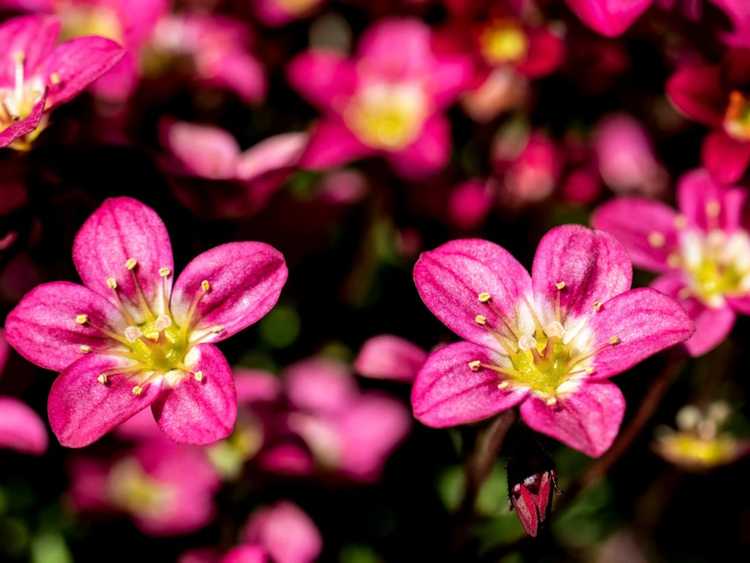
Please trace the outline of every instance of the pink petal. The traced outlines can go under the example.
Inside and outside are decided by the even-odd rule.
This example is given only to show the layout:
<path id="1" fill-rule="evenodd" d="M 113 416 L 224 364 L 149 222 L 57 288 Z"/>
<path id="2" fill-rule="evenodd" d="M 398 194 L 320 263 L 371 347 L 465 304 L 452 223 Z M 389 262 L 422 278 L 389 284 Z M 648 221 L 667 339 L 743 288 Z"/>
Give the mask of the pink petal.
<path id="1" fill-rule="evenodd" d="M 98 381 L 98 375 L 127 366 L 127 361 L 121 358 L 96 354 L 91 354 L 80 359 L 63 371 L 53 382 L 48 399 L 48 416 L 53 431 L 63 446 L 76 448 L 89 445 L 120 424 L 151 404 L 158 397 L 161 390 L 161 383 L 149 383 L 143 387 L 143 392 L 137 396 L 132 393 L 136 381 L 123 374 L 114 373 L 108 375 L 108 381 L 105 385 Z"/>
<path id="2" fill-rule="evenodd" d="M 630 288 L 632 273 L 631 261 L 624 247 L 610 234 L 574 225 L 565 225 L 551 230 L 544 236 L 537 247 L 532 269 L 532 277 L 535 296 L 549 306 L 556 306 L 558 298 L 562 312 L 585 317 L 593 312 L 595 302 L 602 303 Z M 565 284 L 558 290 L 558 284 Z"/>
<path id="3" fill-rule="evenodd" d="M 485 315 L 489 327 L 502 326 L 503 321 L 496 312 L 506 319 L 515 319 L 518 302 L 531 295 L 531 279 L 521 264 L 503 248 L 493 243 L 477 239 L 465 239 L 452 241 L 421 255 L 414 268 L 414 280 L 421 298 L 434 315 L 462 338 L 494 349 L 498 347 L 497 341 L 487 329 L 477 324 L 476 315 Z M 478 295 L 486 292 L 491 296 L 492 308 L 479 302 Z"/>
<path id="4" fill-rule="evenodd" d="M 15 57 L 17 53 L 24 53 L 24 76 L 29 77 L 34 75 L 44 60 L 52 52 L 60 30 L 60 23 L 57 18 L 50 16 L 31 15 L 13 18 L 0 24 L 0 45 L 2 45 L 2 52 L 0 56 L 0 86 L 12 86 L 15 81 Z"/>
<path id="5" fill-rule="evenodd" d="M 169 292 L 173 275 L 163 278 L 159 275 L 160 268 L 167 268 L 173 273 L 173 260 L 170 240 L 164 224 L 154 210 L 137 200 L 127 197 L 109 198 L 87 219 L 76 236 L 73 247 L 73 259 L 79 274 L 85 285 L 100 294 L 115 299 L 114 291 L 108 286 L 107 279 L 112 278 L 117 282 L 117 293 L 124 296 L 140 310 L 140 301 L 134 278 L 138 281 L 148 302 L 153 305 L 164 287 Z M 132 271 L 127 268 L 126 263 L 133 258 L 137 264 Z"/>
<path id="6" fill-rule="evenodd" d="M 363 376 L 379 379 L 390 379 L 407 382 L 412 382 L 428 356 L 422 349 L 409 341 L 394 335 L 380 335 L 368 339 L 362 347 L 354 363 L 355 370 Z"/>
<path id="7" fill-rule="evenodd" d="M 610 200 L 595 210 L 591 220 L 592 226 L 600 230 L 608 232 L 624 245 L 633 263 L 644 268 L 657 271 L 668 271 L 667 258 L 678 246 L 678 238 L 675 223 L 677 215 L 673 209 L 660 202 L 642 198 L 622 197 Z"/>
<path id="8" fill-rule="evenodd" d="M 43 77 L 47 82 L 49 90 L 48 107 L 54 107 L 74 97 L 117 64 L 127 52 L 122 47 L 113 41 L 102 37 L 93 36 L 76 38 L 57 46 L 45 62 L 45 67 Z M 57 78 L 51 78 L 53 74 L 57 74 Z"/>
<path id="9" fill-rule="evenodd" d="M 244 101 L 251 104 L 259 102 L 265 98 L 268 87 L 264 69 L 260 61 L 254 56 L 246 52 L 237 49 L 233 49 L 219 57 L 217 61 L 213 62 L 206 71 L 204 78 L 206 82 L 226 88 L 240 96 Z"/>
<path id="10" fill-rule="evenodd" d="M 557 405 L 549 406 L 540 398 L 532 396 L 521 405 L 521 416 L 524 422 L 534 430 L 552 437 L 573 448 L 593 457 L 599 457 L 610 447 L 618 432 L 625 410 L 625 399 L 616 385 L 606 382 L 586 382 L 572 394 L 558 400 Z"/>
<path id="11" fill-rule="evenodd" d="M 194 373 L 199 371 L 203 374 L 200 382 L 193 376 L 187 376 L 171 390 L 167 390 L 153 406 L 154 416 L 162 430 L 176 442 L 200 445 L 213 443 L 230 435 L 233 429 L 237 414 L 237 398 L 231 369 L 221 351 L 213 345 L 201 344 L 188 354 L 188 359 L 197 350 L 197 358 L 193 361 L 188 360 L 188 366 Z"/>
<path id="12" fill-rule="evenodd" d="M 677 70 L 669 79 L 666 86 L 666 92 L 672 104 L 681 112 L 691 119 L 710 126 L 718 126 L 722 124 L 725 110 L 729 100 L 728 93 L 723 91 L 721 71 L 718 66 L 686 66 Z"/>
<path id="13" fill-rule="evenodd" d="M 313 521 L 298 507 L 289 501 L 281 501 L 272 506 L 259 510 L 251 517 L 242 536 L 243 542 L 262 546 L 266 549 L 272 560 L 278 563 L 311 563 L 316 561 L 322 549 L 322 539 L 318 530 Z"/>
<path id="14" fill-rule="evenodd" d="M 491 351 L 481 346 L 467 342 L 461 342 L 442 347 L 430 355 L 415 380 L 411 396 L 414 416 L 425 425 L 438 428 L 473 422 L 487 418 L 512 407 L 524 399 L 526 391 L 510 391 L 497 389 L 500 379 L 492 370 L 482 369 L 473 372 L 468 363 L 478 360 L 486 364 L 494 364 L 496 359 Z"/>
<path id="15" fill-rule="evenodd" d="M 750 142 L 741 140 L 735 140 L 722 131 L 716 131 L 709 134 L 705 139 L 702 150 L 702 159 L 705 165 L 717 181 L 726 184 L 738 181 L 744 174 L 750 162 Z"/>
<path id="16" fill-rule="evenodd" d="M 323 358 L 312 358 L 294 363 L 284 373 L 284 380 L 290 402 L 297 408 L 315 413 L 334 413 L 344 410 L 350 406 L 359 393 L 355 381 L 346 365 L 336 361 Z"/>
<path id="17" fill-rule="evenodd" d="M 284 133 L 267 138 L 243 153 L 237 163 L 236 176 L 243 181 L 256 181 L 268 176 L 282 172 L 285 177 L 298 162 L 307 144 L 308 135 L 304 133 Z"/>
<path id="18" fill-rule="evenodd" d="M 6 333 L 1 327 L 0 330 L 0 376 L 2 376 L 5 366 L 10 355 L 10 347 L 7 342 Z"/>
<path id="19" fill-rule="evenodd" d="M 70 485 L 69 494 L 73 507 L 77 511 L 106 511 L 111 509 L 108 493 L 109 462 L 83 457 L 75 457 L 70 463 Z"/>
<path id="20" fill-rule="evenodd" d="M 0 148 L 6 147 L 18 139 L 36 130 L 42 120 L 44 114 L 46 102 L 46 93 L 33 107 L 28 116 L 13 123 L 11 125 L 0 131 Z"/>
<path id="21" fill-rule="evenodd" d="M 312 50 L 301 54 L 292 60 L 287 69 L 288 79 L 293 88 L 299 92 L 308 102 L 324 110 L 329 110 L 337 106 L 353 94 L 357 81 L 356 72 L 353 65 L 341 54 L 334 51 Z"/>
<path id="22" fill-rule="evenodd" d="M 262 546 L 243 545 L 231 549 L 220 561 L 220 563 L 265 563 L 269 561 L 266 550 Z"/>
<path id="23" fill-rule="evenodd" d="M 203 292 L 201 283 L 208 281 L 210 288 L 200 300 L 196 308 L 198 320 L 192 331 L 222 327 L 221 332 L 214 337 L 216 341 L 224 339 L 255 323 L 269 312 L 276 303 L 287 278 L 287 268 L 282 254 L 269 245 L 258 242 L 232 242 L 215 247 L 199 255 L 189 263 L 176 282 L 172 298 L 172 310 L 179 325 L 186 323 L 190 305 L 194 298 Z"/>
<path id="24" fill-rule="evenodd" d="M 116 6 L 118 18 L 123 26 L 127 44 L 129 48 L 137 48 L 149 40 L 159 20 L 168 13 L 170 1 L 166 0 L 116 0 Z"/>
<path id="25" fill-rule="evenodd" d="M 391 153 L 389 160 L 398 173 L 403 177 L 409 179 L 422 179 L 438 172 L 446 166 L 450 157 L 451 142 L 450 123 L 444 116 L 439 115 L 431 118 L 426 122 L 419 137 L 413 143 L 402 150 Z"/>
<path id="26" fill-rule="evenodd" d="M 389 18 L 381 21 L 367 29 L 360 39 L 358 51 L 359 60 L 366 65 L 368 74 L 381 74 L 395 79 L 420 78 L 430 75 L 433 69 L 434 59 L 431 42 L 431 28 L 423 22 L 415 18 Z"/>
<path id="27" fill-rule="evenodd" d="M 437 108 L 442 108 L 451 104 L 462 94 L 471 88 L 475 81 L 475 71 L 473 63 L 469 57 L 458 55 L 442 55 L 437 57 L 433 66 L 431 87 L 432 87 L 433 102 Z"/>
<path id="28" fill-rule="evenodd" d="M 652 0 L 565 0 L 569 7 L 588 27 L 605 36 L 614 37 L 623 33 L 644 12 L 651 6 Z"/>
<path id="29" fill-rule="evenodd" d="M 249 404 L 262 401 L 267 402 L 273 401 L 281 397 L 282 387 L 280 378 L 273 374 L 265 371 L 253 369 L 241 368 L 236 368 L 234 371 L 238 403 L 243 404 Z"/>
<path id="30" fill-rule="evenodd" d="M 652 288 L 665 294 L 677 300 L 695 324 L 695 333 L 684 343 L 690 355 L 696 357 L 707 353 L 716 347 L 729 336 L 734 325 L 735 319 L 735 314 L 730 306 L 726 306 L 718 308 L 709 308 L 697 299 L 690 297 L 686 299 L 680 296 L 680 291 L 686 287 L 682 273 L 674 273 L 658 277 L 651 285 Z"/>
<path id="31" fill-rule="evenodd" d="M 234 177 L 240 153 L 240 149 L 236 141 L 227 131 L 214 127 L 197 125 L 184 122 L 165 122 L 162 128 L 163 142 L 171 152 L 189 172 L 197 176 L 213 179 L 225 179 Z"/>
<path id="32" fill-rule="evenodd" d="M 535 28 L 528 32 L 529 43 L 527 56 L 517 67 L 519 72 L 529 77 L 534 78 L 545 76 L 556 70 L 563 63 L 565 56 L 565 43 L 561 35 L 546 28 Z"/>
<path id="33" fill-rule="evenodd" d="M 27 294 L 6 319 L 6 339 L 26 359 L 44 368 L 59 371 L 65 368 L 83 356 L 80 346 L 88 346 L 94 352 L 111 347 L 115 343 L 93 327 L 108 328 L 119 332 L 125 328 L 121 315 L 114 306 L 98 294 L 83 286 L 67 282 L 54 282 L 40 285 Z M 89 321 L 83 325 L 76 323 L 76 317 L 84 313 Z"/>
<path id="34" fill-rule="evenodd" d="M 594 349 L 599 350 L 594 357 L 595 377 L 600 378 L 613 376 L 626 370 L 648 357 L 656 353 L 686 340 L 693 334 L 695 327 L 685 311 L 675 300 L 654 289 L 646 288 L 638 288 L 621 294 L 606 302 L 591 320 L 591 328 L 594 334 Z M 615 345 L 610 344 L 613 338 L 619 339 Z"/>
<path id="35" fill-rule="evenodd" d="M 32 454 L 42 454 L 46 450 L 48 441 L 46 428 L 38 415 L 30 408 L 20 401 L 7 397 L 0 397 L 0 447 L 5 447 Z"/>
<path id="36" fill-rule="evenodd" d="M 720 185 L 704 170 L 697 170 L 686 174 L 680 179 L 677 189 L 677 197 L 680 210 L 693 224 L 707 231 L 717 228 L 730 232 L 741 227 L 743 211 L 747 196 L 744 189 L 728 187 Z M 710 208 L 718 206 L 716 210 Z M 718 210 L 718 214 L 711 214 Z"/>
<path id="37" fill-rule="evenodd" d="M 339 118 L 323 118 L 314 128 L 310 134 L 309 142 L 306 149 L 300 159 L 300 166 L 312 170 L 322 170 L 343 165 L 356 160 L 375 154 L 376 152 L 359 141 Z"/>

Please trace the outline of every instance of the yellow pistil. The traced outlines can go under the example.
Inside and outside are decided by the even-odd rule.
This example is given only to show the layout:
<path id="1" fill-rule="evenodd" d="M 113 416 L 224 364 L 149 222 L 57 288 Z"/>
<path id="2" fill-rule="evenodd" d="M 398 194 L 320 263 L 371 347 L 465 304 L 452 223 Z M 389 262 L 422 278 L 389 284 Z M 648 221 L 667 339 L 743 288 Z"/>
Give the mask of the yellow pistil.
<path id="1" fill-rule="evenodd" d="M 525 58 L 528 52 L 529 44 L 527 34 L 519 24 L 512 20 L 499 20 L 487 26 L 480 34 L 480 51 L 487 62 L 494 65 L 519 62 Z"/>

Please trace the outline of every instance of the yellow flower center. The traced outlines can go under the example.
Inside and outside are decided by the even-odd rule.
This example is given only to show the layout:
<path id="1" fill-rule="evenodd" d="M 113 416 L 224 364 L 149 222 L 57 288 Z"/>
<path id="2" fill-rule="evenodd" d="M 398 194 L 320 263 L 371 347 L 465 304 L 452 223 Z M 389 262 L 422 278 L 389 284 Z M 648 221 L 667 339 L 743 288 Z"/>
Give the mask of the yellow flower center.
<path id="1" fill-rule="evenodd" d="M 731 93 L 729 102 L 724 119 L 724 128 L 727 134 L 737 140 L 744 141 L 750 140 L 750 102 L 741 92 L 735 91 Z"/>
<path id="2" fill-rule="evenodd" d="M 145 473 L 139 463 L 134 459 L 126 459 L 115 464 L 108 479 L 107 492 L 109 497 L 114 505 L 127 512 L 148 517 L 156 517 L 166 508 L 173 494 L 171 488 L 155 480 Z"/>
<path id="3" fill-rule="evenodd" d="M 84 6 L 68 4 L 62 7 L 59 12 L 63 24 L 62 35 L 64 39 L 86 36 L 101 36 L 122 44 L 124 37 L 123 30 L 117 15 L 113 10 L 99 6 Z"/>
<path id="4" fill-rule="evenodd" d="M 488 25 L 480 34 L 480 49 L 485 60 L 491 64 L 496 65 L 507 63 L 515 63 L 521 61 L 527 54 L 529 46 L 528 38 L 524 30 L 517 22 L 510 20 L 500 20 Z"/>
<path id="5" fill-rule="evenodd" d="M 413 83 L 383 83 L 366 85 L 360 90 L 345 110 L 344 117 L 349 127 L 364 144 L 374 148 L 388 150 L 398 150 L 406 147 L 416 140 L 421 131 L 428 112 L 428 100 L 421 85 Z"/>

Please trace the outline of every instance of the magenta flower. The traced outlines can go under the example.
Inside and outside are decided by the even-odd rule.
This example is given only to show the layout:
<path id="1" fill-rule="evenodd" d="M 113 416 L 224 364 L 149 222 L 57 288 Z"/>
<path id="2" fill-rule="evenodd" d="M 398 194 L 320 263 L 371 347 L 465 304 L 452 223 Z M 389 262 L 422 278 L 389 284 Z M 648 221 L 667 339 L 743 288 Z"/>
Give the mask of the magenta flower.
<path id="1" fill-rule="evenodd" d="M 41 419 L 30 407 L 15 398 L 0 396 L 0 447 L 13 449 L 21 452 L 40 455 L 46 451 L 48 442 L 46 429 Z M 4 336 L 4 331 L 0 330 L 0 375 L 3 373 L 10 351 Z"/>
<path id="2" fill-rule="evenodd" d="M 57 106 L 71 99 L 115 65 L 124 56 L 124 50 L 113 41 L 100 37 L 80 37 L 55 46 L 60 30 L 60 23 L 56 18 L 45 16 L 24 16 L 12 19 L 0 24 L 0 120 L 0 147 L 10 146 L 19 149 L 28 149 L 31 143 L 46 126 L 49 112 Z"/>
<path id="3" fill-rule="evenodd" d="M 609 448 L 618 431 L 625 407 L 624 395 L 608 379 L 653 354 L 688 338 L 693 332 L 692 323 L 678 303 L 653 289 L 631 289 L 631 263 L 624 248 L 611 235 L 577 226 L 563 226 L 550 230 L 541 240 L 534 259 L 531 276 L 506 250 L 490 242 L 474 239 L 453 241 L 420 256 L 413 273 L 418 292 L 430 311 L 466 341 L 445 346 L 432 353 L 413 384 L 412 403 L 415 417 L 428 426 L 443 427 L 478 421 L 520 404 L 521 417 L 527 425 L 591 456 L 599 456 Z"/>
<path id="4" fill-rule="evenodd" d="M 626 246 L 635 264 L 661 274 L 651 285 L 656 289 L 679 300 L 695 323 L 696 332 L 686 343 L 688 351 L 695 356 L 702 355 L 717 346 L 731 331 L 737 313 L 750 313 L 750 234 L 742 217 L 746 196 L 745 189 L 722 186 L 713 181 L 706 171 L 698 170 L 684 176 L 678 184 L 678 201 L 679 213 L 662 203 L 642 198 L 619 198 L 603 205 L 593 214 L 592 222 L 595 227 L 610 232 Z"/>
<path id="5" fill-rule="evenodd" d="M 637 18 L 651 6 L 653 0 L 565 0 L 569 7 L 588 27 L 601 34 L 610 37 L 614 37 L 622 34 L 634 23 Z"/>
<path id="6" fill-rule="evenodd" d="M 468 86 L 472 76 L 472 66 L 467 57 L 437 54 L 432 48 L 431 29 L 419 20 L 386 20 L 374 26 L 363 37 L 356 57 L 352 61 L 333 51 L 312 50 L 295 58 L 289 68 L 289 78 L 293 86 L 310 102 L 324 112 L 323 118 L 314 129 L 308 149 L 303 157 L 302 165 L 312 169 L 323 169 L 344 164 L 352 160 L 379 154 L 384 155 L 398 172 L 407 177 L 423 177 L 437 172 L 448 163 L 450 148 L 450 125 L 441 112 Z"/>
<path id="7" fill-rule="evenodd" d="M 210 249 L 191 261 L 173 285 L 174 272 L 171 245 L 165 226 L 153 210 L 132 198 L 107 199 L 83 225 L 74 242 L 73 259 L 84 285 L 62 282 L 45 283 L 27 294 L 6 319 L 7 340 L 23 356 L 41 367 L 62 372 L 52 385 L 47 408 L 52 428 L 63 446 L 78 447 L 86 446 L 149 405 L 162 431 L 178 442 L 205 444 L 219 440 L 230 434 L 236 417 L 236 397 L 232 373 L 221 351 L 213 345 L 261 319 L 275 304 L 288 274 L 282 254 L 266 244 L 255 242 L 233 242 Z"/>
<path id="8" fill-rule="evenodd" d="M 693 63 L 682 66 L 670 77 L 666 86 L 667 95 L 674 106 L 687 117 L 712 128 L 712 132 L 706 137 L 702 149 L 703 164 L 719 182 L 730 183 L 738 181 L 747 169 L 750 161 L 750 101 L 746 94 L 747 70 L 750 59 L 747 49 L 733 49 L 728 52 L 721 65 L 700 65 Z"/>
<path id="9" fill-rule="evenodd" d="M 397 336 L 385 334 L 370 338 L 364 343 L 354 363 L 355 370 L 360 374 L 367 377 L 378 379 L 385 379 L 408 382 L 412 382 L 426 360 L 427 355 L 421 348 L 409 341 Z"/>
<path id="10" fill-rule="evenodd" d="M 71 498 L 76 509 L 82 512 L 121 512 L 129 515 L 144 533 L 155 536 L 160 536 L 190 533 L 207 525 L 214 516 L 213 496 L 219 486 L 219 479 L 200 449 L 177 444 L 161 439 L 145 441 L 125 455 L 113 460 L 100 460 L 89 458 L 75 459 L 71 465 Z"/>

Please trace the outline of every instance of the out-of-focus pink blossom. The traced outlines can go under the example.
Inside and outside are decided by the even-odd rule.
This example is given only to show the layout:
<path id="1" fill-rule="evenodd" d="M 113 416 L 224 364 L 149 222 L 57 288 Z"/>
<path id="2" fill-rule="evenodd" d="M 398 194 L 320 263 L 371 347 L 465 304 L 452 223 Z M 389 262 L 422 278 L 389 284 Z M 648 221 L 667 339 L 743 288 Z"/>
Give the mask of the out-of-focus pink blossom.
<path id="1" fill-rule="evenodd" d="M 200 449 L 159 439 L 146 441 L 127 454 L 116 459 L 104 460 L 83 457 L 73 460 L 71 467 L 71 497 L 74 507 L 80 511 L 116 511 L 128 514 L 145 534 L 157 536 L 184 534 L 200 529 L 211 521 L 215 512 L 213 496 L 219 485 L 218 477 Z"/>
<path id="2" fill-rule="evenodd" d="M 324 169 L 341 165 L 353 160 L 379 154 L 384 155 L 399 174 L 411 178 L 421 178 L 435 173 L 447 165 L 450 149 L 450 127 L 442 112 L 467 86 L 472 77 L 472 64 L 463 56 L 440 54 L 432 49 L 432 34 L 429 27 L 417 20 L 387 20 L 377 24 L 363 35 L 356 58 L 349 59 L 337 52 L 314 49 L 295 58 L 288 68 L 289 78 L 295 89 L 325 114 L 312 132 L 310 144 L 302 160 L 303 165 L 312 169 Z"/>
<path id="3" fill-rule="evenodd" d="M 603 35 L 610 37 L 615 37 L 625 32 L 643 12 L 651 6 L 653 0 L 565 0 L 569 7 L 588 27 Z"/>
<path id="4" fill-rule="evenodd" d="M 594 145 L 600 173 L 605 182 L 614 190 L 620 193 L 636 192 L 648 196 L 656 196 L 664 192 L 668 179 L 667 174 L 654 155 L 652 146 L 645 130 L 637 120 L 624 114 L 620 114 L 607 117 L 599 123 L 594 134 Z"/>
<path id="5" fill-rule="evenodd" d="M 271 506 L 263 508 L 254 513 L 249 520 L 242 535 L 242 539 L 245 543 L 262 546 L 268 553 L 273 561 L 280 563 L 311 563 L 317 559 L 322 549 L 322 539 L 318 530 L 311 518 L 292 502 L 282 501 Z"/>
<path id="6" fill-rule="evenodd" d="M 472 230 L 482 226 L 492 206 L 496 196 L 493 183 L 476 179 L 472 179 L 457 185 L 451 192 L 448 202 L 448 216 L 451 223 L 462 230 Z"/>
<path id="7" fill-rule="evenodd" d="M 386 334 L 373 337 L 367 340 L 363 345 L 354 363 L 355 370 L 360 374 L 367 377 L 378 379 L 391 379 L 411 383 L 426 359 L 427 355 L 423 350 L 411 342 L 400 337 Z"/>
<path id="8" fill-rule="evenodd" d="M 598 197 L 601 192 L 601 182 L 598 171 L 591 167 L 584 166 L 571 171 L 567 176 L 561 188 L 560 194 L 563 199 L 569 202 L 579 204 L 587 204 L 593 202 Z"/>
<path id="9" fill-rule="evenodd" d="M 532 275 L 503 248 L 483 240 L 456 240 L 422 255 L 414 268 L 414 279 L 423 302 L 443 323 L 466 340 L 440 348 L 431 354 L 416 379 L 412 391 L 412 404 L 415 417 L 430 427 L 445 427 L 479 421 L 520 404 L 521 419 L 530 427 L 594 458 L 606 452 L 617 434 L 625 409 L 625 400 L 618 387 L 607 380 L 657 352 L 689 338 L 695 327 L 678 303 L 653 289 L 630 289 L 632 265 L 624 247 L 608 234 L 570 225 L 552 229 L 541 240 L 534 259 Z"/>

